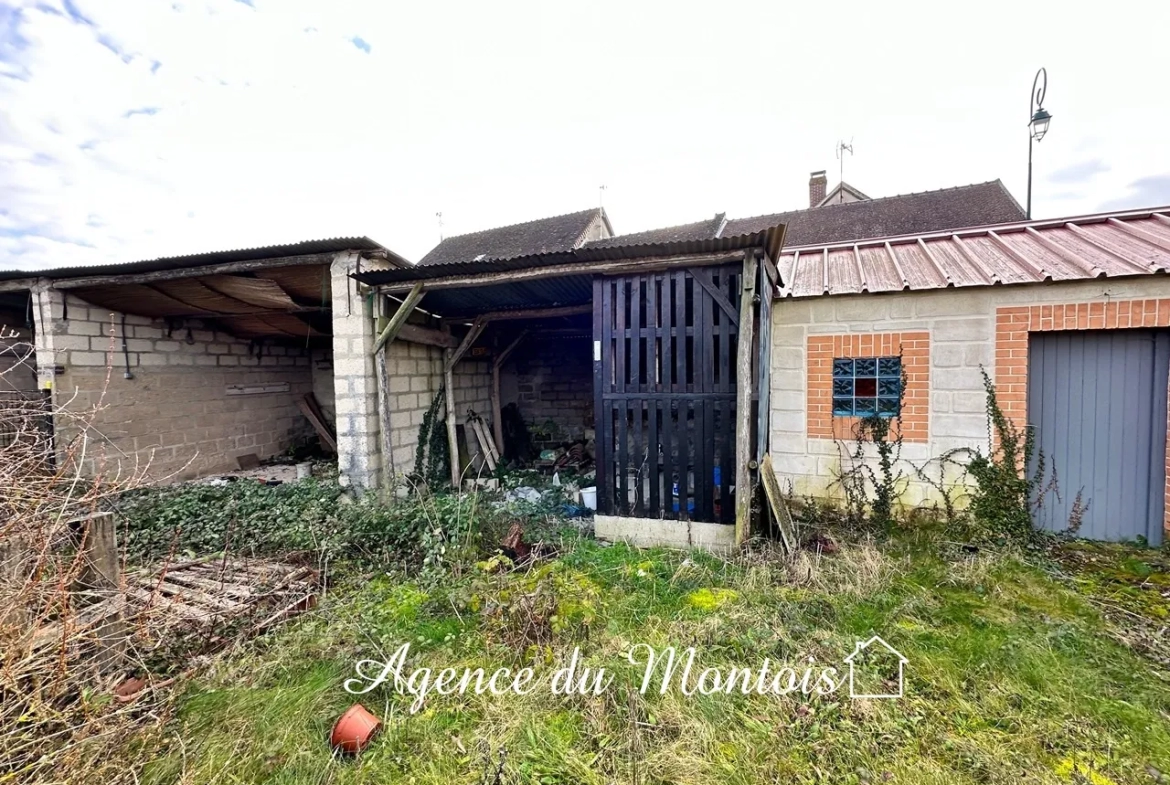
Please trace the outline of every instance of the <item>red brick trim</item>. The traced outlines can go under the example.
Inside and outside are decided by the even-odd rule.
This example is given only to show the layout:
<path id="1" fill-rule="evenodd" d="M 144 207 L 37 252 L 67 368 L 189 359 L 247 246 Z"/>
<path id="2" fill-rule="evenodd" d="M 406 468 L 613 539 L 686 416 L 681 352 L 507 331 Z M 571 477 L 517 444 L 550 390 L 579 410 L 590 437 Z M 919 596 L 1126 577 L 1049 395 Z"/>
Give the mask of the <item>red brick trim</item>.
<path id="1" fill-rule="evenodd" d="M 902 355 L 907 384 L 902 409 L 902 435 L 905 442 L 926 443 L 928 438 L 929 402 L 929 332 L 904 332 L 809 336 L 807 346 L 808 384 L 807 403 L 807 425 L 809 438 L 850 439 L 855 437 L 855 430 L 859 417 L 834 417 L 832 413 L 832 362 L 835 357 L 873 357 Z"/>
<path id="2" fill-rule="evenodd" d="M 999 307 L 996 311 L 996 337 L 995 384 L 1001 409 L 1017 428 L 1025 428 L 1027 420 L 1028 333 L 1033 332 L 1068 330 L 1149 328 L 1170 326 L 1170 299 L 1142 299 L 1133 300 L 1067 304 Z M 1170 442 L 1167 451 L 1166 509 L 1163 527 L 1170 532 Z"/>

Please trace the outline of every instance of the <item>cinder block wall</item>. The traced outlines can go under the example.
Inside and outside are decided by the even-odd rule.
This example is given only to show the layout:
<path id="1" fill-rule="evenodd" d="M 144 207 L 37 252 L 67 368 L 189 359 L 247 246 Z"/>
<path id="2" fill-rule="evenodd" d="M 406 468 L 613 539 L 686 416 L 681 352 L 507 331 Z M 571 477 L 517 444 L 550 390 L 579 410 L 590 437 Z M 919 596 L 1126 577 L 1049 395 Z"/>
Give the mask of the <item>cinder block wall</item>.
<path id="1" fill-rule="evenodd" d="M 1017 352 L 1027 353 L 1004 338 L 1003 315 L 1020 306 L 1043 306 L 1082 304 L 1085 322 L 1069 321 L 1064 329 L 1109 328 L 1110 303 L 1170 297 L 1170 281 L 1163 277 L 1143 277 L 1124 280 L 1067 282 L 1058 284 L 955 289 L 906 293 L 826 297 L 776 301 L 773 306 L 770 451 L 781 485 L 791 481 L 798 495 L 841 496 L 831 485 L 841 466 L 840 445 L 821 426 L 816 397 L 825 380 L 810 378 L 810 356 L 826 335 L 855 341 L 885 333 L 927 333 L 929 359 L 922 377 L 912 383 L 927 405 L 924 423 L 916 410 L 916 431 L 925 437 L 903 443 L 900 469 L 907 477 L 904 501 L 912 505 L 936 499 L 938 492 L 915 476 L 915 467 L 926 467 L 932 477 L 939 478 L 938 458 L 952 449 L 990 447 L 981 366 L 995 379 L 1003 410 L 1023 425 L 1027 367 L 1011 360 Z M 1148 317 L 1133 326 L 1170 324 L 1170 305 Z M 1089 316 L 1100 310 L 1099 323 Z M 1055 329 L 1041 325 L 1034 329 Z"/>
<path id="2" fill-rule="evenodd" d="M 550 421 L 556 425 L 564 439 L 581 438 L 586 428 L 594 428 L 591 345 L 589 337 L 574 338 L 556 337 L 545 340 L 535 335 L 519 347 L 502 369 L 501 390 L 502 405 L 515 402 L 527 424 L 540 426 Z"/>
<path id="3" fill-rule="evenodd" d="M 398 480 L 413 472 L 420 428 L 426 413 L 440 390 L 443 378 L 443 350 L 435 347 L 401 341 L 392 342 L 387 351 L 387 390 L 390 412 L 389 425 L 393 476 Z M 444 426 L 438 420 L 438 427 L 442 430 Z"/>
<path id="4" fill-rule="evenodd" d="M 313 438 L 311 427 L 298 409 L 297 400 L 312 389 L 310 358 L 304 349 L 267 345 L 260 354 L 246 341 L 210 329 L 192 319 L 170 333 L 164 321 L 126 314 L 125 333 L 131 379 L 125 379 L 126 359 L 122 349 L 123 315 L 92 306 L 74 297 L 48 288 L 37 293 L 37 356 L 42 383 L 52 382 L 56 404 L 77 413 L 96 407 L 86 451 L 78 456 L 85 474 L 145 467 L 155 481 L 177 480 L 237 468 L 236 457 L 249 453 L 265 458 L 287 450 L 293 443 Z M 286 392 L 228 395 L 229 385 L 289 384 Z M 79 432 L 64 415 L 57 420 L 59 450 L 65 450 Z M 63 373 L 53 375 L 54 366 L 63 366 Z"/>

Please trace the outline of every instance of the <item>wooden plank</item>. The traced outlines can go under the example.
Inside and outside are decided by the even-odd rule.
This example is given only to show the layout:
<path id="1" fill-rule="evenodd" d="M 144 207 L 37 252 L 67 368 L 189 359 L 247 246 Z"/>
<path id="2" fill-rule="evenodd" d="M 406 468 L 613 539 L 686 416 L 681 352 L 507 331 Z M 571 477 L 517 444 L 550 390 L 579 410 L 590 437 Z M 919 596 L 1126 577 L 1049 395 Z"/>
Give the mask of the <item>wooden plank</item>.
<path id="1" fill-rule="evenodd" d="M 390 397 L 388 391 L 389 381 L 387 377 L 387 347 L 383 347 L 375 356 L 375 368 L 377 407 L 379 422 L 379 446 L 382 463 L 382 469 L 379 483 L 382 489 L 389 491 L 393 476 L 397 473 L 393 458 Z"/>
<path id="2" fill-rule="evenodd" d="M 412 288 L 398 308 L 383 331 L 377 336 L 371 354 L 376 355 L 380 349 L 395 338 L 418 303 L 424 295 L 423 282 L 419 281 Z"/>
<path id="3" fill-rule="evenodd" d="M 643 279 L 639 276 L 632 276 L 629 280 L 629 307 L 628 324 L 634 336 L 624 338 L 629 348 L 629 382 L 627 389 L 641 395 L 642 388 L 641 351 L 643 338 L 641 334 L 642 322 L 641 296 Z M 643 399 L 639 397 L 630 402 L 629 411 L 631 429 L 632 455 L 630 466 L 636 484 L 634 490 L 634 504 L 630 512 L 635 517 L 644 516 L 644 473 L 642 432 L 643 428 Z"/>
<path id="4" fill-rule="evenodd" d="M 625 279 L 618 279 L 615 283 L 615 328 L 616 332 L 615 379 L 612 389 L 616 392 L 626 392 L 627 368 L 627 359 L 629 355 L 628 339 L 624 334 L 626 327 L 628 301 L 626 283 Z"/>
<path id="5" fill-rule="evenodd" d="M 739 317 L 731 303 L 727 298 L 712 282 L 707 271 L 699 268 L 687 269 L 693 280 L 698 283 L 733 322 L 737 322 Z"/>
<path id="6" fill-rule="evenodd" d="M 660 410 L 658 398 L 651 397 L 647 400 L 648 428 L 648 448 L 647 473 L 650 480 L 648 506 L 648 513 L 651 518 L 662 518 L 661 492 L 662 478 L 660 459 L 660 445 L 659 428 Z"/>
<path id="7" fill-rule="evenodd" d="M 737 338 L 737 369 L 736 378 L 737 392 L 736 433 L 736 502 L 735 541 L 737 546 L 744 544 L 750 535 L 750 516 L 752 495 L 750 462 L 751 456 L 751 438 L 753 385 L 752 362 L 754 296 L 757 264 L 755 251 L 750 251 L 744 255 L 741 291 L 739 327 Z"/>
<path id="8" fill-rule="evenodd" d="M 627 402 L 623 400 L 618 402 L 615 407 L 618 420 L 617 439 L 618 498 L 616 507 L 623 514 L 628 514 L 630 509 L 629 496 L 629 470 L 630 466 L 628 444 L 628 414 L 629 408 Z"/>
<path id="9" fill-rule="evenodd" d="M 694 401 L 694 482 L 695 503 L 694 520 L 709 522 L 713 520 L 711 500 L 711 490 L 712 472 L 709 465 L 709 433 L 707 429 L 706 413 L 710 408 L 709 401 Z M 692 284 L 694 338 L 693 336 L 694 388 L 696 392 L 709 389 L 708 368 L 712 346 L 710 340 L 711 335 L 709 327 L 711 320 L 712 300 L 701 285 L 697 282 Z"/>
<path id="10" fill-rule="evenodd" d="M 794 524 L 775 473 L 769 453 L 765 453 L 761 466 L 761 478 L 773 518 L 781 535 L 781 542 L 786 552 L 792 554 L 796 549 L 798 544 Z"/>
<path id="11" fill-rule="evenodd" d="M 642 279 L 635 275 L 629 282 L 629 327 L 632 335 L 625 337 L 630 348 L 629 357 L 629 389 L 636 392 L 642 392 L 641 350 L 644 337 L 642 333 L 641 287 Z"/>
<path id="12" fill-rule="evenodd" d="M 674 273 L 675 321 L 674 325 L 676 373 L 675 385 L 671 392 L 684 392 L 688 390 L 687 383 L 687 349 L 685 333 L 686 323 L 686 287 L 685 283 L 687 279 L 685 271 L 680 270 Z M 680 408 L 679 434 L 685 433 L 685 422 L 681 416 L 682 411 Z M 682 443 L 680 439 L 680 448 Z"/>
<path id="13" fill-rule="evenodd" d="M 662 342 L 662 366 L 659 392 L 668 392 L 673 391 L 674 370 L 672 348 L 674 316 L 672 291 L 673 286 L 670 274 L 663 274 L 662 279 L 661 316 L 661 325 L 660 334 Z"/>
<path id="14" fill-rule="evenodd" d="M 497 462 L 488 438 L 482 420 L 472 418 L 469 422 L 480 449 L 480 453 L 491 472 L 496 472 Z"/>
<path id="15" fill-rule="evenodd" d="M 408 323 L 403 325 L 399 330 L 397 340 L 443 348 L 456 348 L 459 342 L 451 335 L 442 331 Z"/>
<path id="16" fill-rule="evenodd" d="M 605 512 L 609 511 L 605 502 L 608 485 L 606 479 L 610 464 L 606 436 L 611 424 L 604 396 L 606 381 L 605 371 L 608 352 L 607 327 L 609 292 L 610 282 L 598 277 L 593 279 L 593 367 L 595 450 L 597 501 L 598 511 Z"/>
<path id="17" fill-rule="evenodd" d="M 318 417 L 304 397 L 297 401 L 298 407 L 310 422 L 330 451 L 337 453 L 337 445 L 336 441 L 325 424 Z"/>
<path id="18" fill-rule="evenodd" d="M 635 491 L 635 506 L 631 513 L 636 517 L 645 517 L 645 484 L 644 480 L 646 468 L 645 455 L 645 449 L 643 441 L 643 417 L 645 400 L 640 397 L 631 402 L 630 412 L 631 416 L 633 451 L 633 458 L 631 466 L 634 470 L 634 475 L 636 484 Z"/>

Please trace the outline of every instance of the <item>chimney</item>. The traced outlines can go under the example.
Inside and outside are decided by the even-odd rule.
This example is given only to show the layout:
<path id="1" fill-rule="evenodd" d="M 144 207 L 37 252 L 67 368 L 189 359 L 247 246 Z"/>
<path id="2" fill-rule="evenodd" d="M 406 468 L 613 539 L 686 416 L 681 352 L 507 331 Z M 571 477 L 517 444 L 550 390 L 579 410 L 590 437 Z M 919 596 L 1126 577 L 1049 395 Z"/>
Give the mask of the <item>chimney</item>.
<path id="1" fill-rule="evenodd" d="M 815 207 L 825 198 L 826 194 L 827 179 L 825 170 L 819 170 L 811 173 L 809 184 L 809 207 Z"/>

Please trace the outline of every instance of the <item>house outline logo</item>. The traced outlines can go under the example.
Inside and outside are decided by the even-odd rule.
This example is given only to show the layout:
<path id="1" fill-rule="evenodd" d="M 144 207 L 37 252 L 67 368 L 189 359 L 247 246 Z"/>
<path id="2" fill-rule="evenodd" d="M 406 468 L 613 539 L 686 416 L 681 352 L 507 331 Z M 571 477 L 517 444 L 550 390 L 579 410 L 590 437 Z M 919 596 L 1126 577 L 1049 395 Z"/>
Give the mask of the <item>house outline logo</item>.
<path id="1" fill-rule="evenodd" d="M 856 699 L 885 698 L 903 698 L 904 680 L 904 666 L 908 663 L 908 659 L 879 636 L 875 635 L 864 642 L 858 641 L 855 645 L 855 650 L 843 660 L 849 667 L 849 687 L 850 697 Z M 855 690 L 854 676 L 855 672 L 855 658 L 874 644 L 878 644 L 892 654 L 898 658 L 897 692 L 888 694 L 858 694 Z"/>

